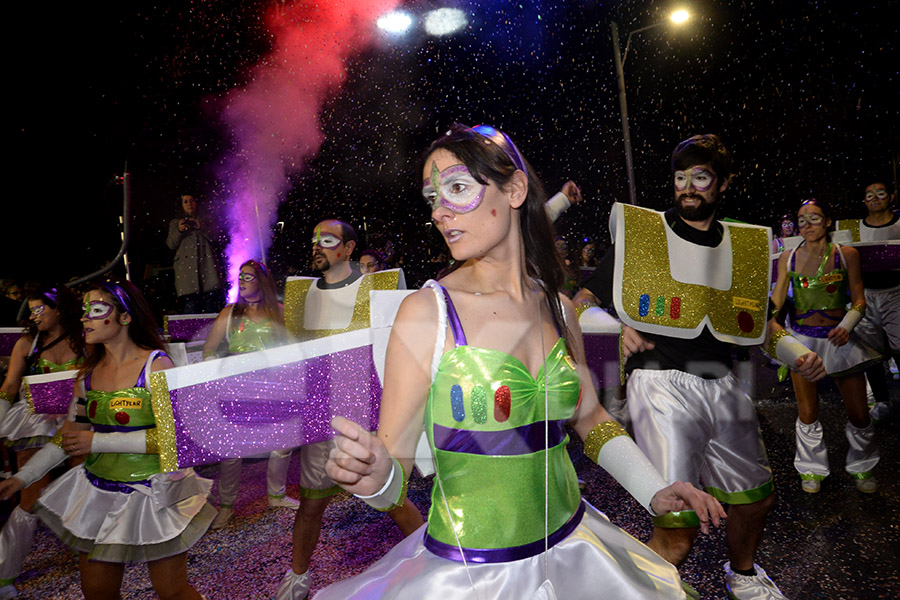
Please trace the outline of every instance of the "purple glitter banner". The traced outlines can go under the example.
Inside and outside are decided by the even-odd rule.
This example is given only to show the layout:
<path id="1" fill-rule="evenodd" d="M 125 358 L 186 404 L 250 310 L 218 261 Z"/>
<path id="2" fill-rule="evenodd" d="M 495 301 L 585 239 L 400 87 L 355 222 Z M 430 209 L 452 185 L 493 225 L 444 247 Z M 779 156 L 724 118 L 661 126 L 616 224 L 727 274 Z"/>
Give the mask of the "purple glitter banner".
<path id="1" fill-rule="evenodd" d="M 182 341 L 186 342 L 206 338 L 217 315 L 218 314 L 203 314 L 201 315 L 169 315 L 164 317 L 165 321 L 165 330 L 172 341 Z"/>
<path id="2" fill-rule="evenodd" d="M 67 414 L 74 395 L 75 377 L 70 377 L 51 381 L 35 382 L 33 377 L 26 377 L 24 385 L 24 395 L 35 414 Z"/>
<path id="3" fill-rule="evenodd" d="M 595 378 L 595 383 L 598 389 L 612 388 L 620 385 L 619 343 L 619 334 L 593 334 L 585 333 L 583 337 L 587 363 L 589 369 Z"/>
<path id="4" fill-rule="evenodd" d="M 24 330 L 21 328 L 4 328 L 0 328 L 0 356 L 10 356 L 14 345 L 23 334 Z"/>
<path id="5" fill-rule="evenodd" d="M 224 458 L 253 455 L 262 452 L 305 445 L 332 439 L 334 435 L 330 422 L 334 416 L 341 415 L 372 431 L 376 430 L 381 393 L 381 387 L 372 357 L 372 347 L 367 345 L 293 363 L 255 370 L 169 391 L 174 420 L 178 468 L 216 462 Z"/>
<path id="6" fill-rule="evenodd" d="M 900 244 L 874 244 L 872 245 L 854 245 L 860 254 L 862 272 L 892 270 L 900 269 Z"/>

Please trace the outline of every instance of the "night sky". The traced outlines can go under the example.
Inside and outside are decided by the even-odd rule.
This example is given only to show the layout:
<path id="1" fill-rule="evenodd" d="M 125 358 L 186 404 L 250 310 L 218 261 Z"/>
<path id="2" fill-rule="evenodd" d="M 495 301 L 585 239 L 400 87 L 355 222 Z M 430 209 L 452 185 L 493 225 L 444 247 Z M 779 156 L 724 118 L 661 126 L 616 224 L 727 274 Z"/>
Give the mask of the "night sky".
<path id="1" fill-rule="evenodd" d="M 167 221 L 180 214 L 179 194 L 193 192 L 218 207 L 228 196 L 218 171 L 236 139 L 220 117 L 232 90 L 250 83 L 278 41 L 265 25 L 264 11 L 286 3 L 220 0 L 170 3 L 12 3 L 8 8 L 8 126 L 7 179 L 12 189 L 3 209 L 7 246 L 0 276 L 62 281 L 95 270 L 118 250 L 121 189 L 113 179 L 127 167 L 132 177 L 134 232 L 131 254 L 138 276 L 147 264 L 171 264 L 171 254 L 164 244 Z M 291 265 L 304 273 L 311 227 L 323 217 L 337 216 L 372 234 L 387 234 L 402 249 L 408 272 L 425 272 L 428 252 L 438 252 L 441 244 L 426 226 L 429 215 L 420 194 L 419 158 L 426 145 L 453 122 L 493 124 L 507 132 L 536 168 L 550 194 L 571 177 L 583 187 L 586 203 L 570 210 L 557 225 L 574 249 L 584 235 L 606 240 L 609 205 L 628 196 L 609 22 L 618 22 L 624 47 L 626 32 L 663 20 L 674 4 L 642 1 L 449 2 L 404 2 L 400 6 L 416 15 L 436 6 L 456 6 L 467 11 L 470 26 L 453 37 L 433 38 L 416 29 L 402 38 L 378 33 L 346 59 L 347 79 L 324 97 L 320 115 L 324 140 L 314 156 L 289 168 L 278 219 L 285 223 L 267 258 L 280 275 Z M 862 216 L 862 188 L 874 178 L 892 180 L 900 147 L 899 1 L 719 1 L 683 2 L 696 17 L 684 28 L 660 27 L 634 36 L 625 69 L 639 205 L 664 209 L 671 201 L 668 160 L 674 144 L 696 133 L 719 133 L 734 156 L 738 169 L 719 215 L 769 225 L 809 196 L 829 200 L 838 216 Z"/>

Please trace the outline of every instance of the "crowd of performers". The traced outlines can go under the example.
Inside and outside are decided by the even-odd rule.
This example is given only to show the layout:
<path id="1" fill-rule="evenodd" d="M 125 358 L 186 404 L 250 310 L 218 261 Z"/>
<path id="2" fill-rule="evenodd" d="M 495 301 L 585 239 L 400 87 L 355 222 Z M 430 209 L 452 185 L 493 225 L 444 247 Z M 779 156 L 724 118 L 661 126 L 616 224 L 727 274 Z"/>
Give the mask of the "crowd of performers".
<path id="1" fill-rule="evenodd" d="M 609 222 L 615 242 L 572 301 L 564 292 L 568 275 L 554 247 L 552 219 L 581 193 L 573 184 L 548 202 L 535 172 L 507 135 L 489 126 L 456 126 L 432 143 L 422 166 L 422 194 L 454 260 L 441 276 L 402 300 L 387 345 L 378 434 L 339 416 L 331 422 L 336 438 L 300 447 L 300 501 L 285 496 L 291 448 L 272 448 L 267 467 L 268 505 L 296 510 L 291 566 L 281 582 L 259 582 L 283 600 L 302 600 L 311 588 L 309 568 L 328 501 L 341 487 L 392 517 L 406 538 L 363 573 L 321 589 L 315 598 L 589 598 L 601 590 L 610 598 L 697 598 L 677 572 L 699 533 L 725 520 L 727 544 L 724 577 L 730 599 L 777 599 L 786 597 L 754 559 L 774 497 L 773 481 L 754 406 L 732 371 L 734 346 L 759 346 L 790 369 L 798 404 L 795 463 L 804 491 L 817 492 L 829 471 L 817 406 L 816 383 L 832 376 L 847 406 L 848 471 L 860 492 L 875 493 L 877 459 L 863 371 L 874 366 L 884 378 L 882 359 L 900 350 L 900 269 L 863 270 L 859 250 L 832 240 L 830 210 L 819 201 L 803 202 L 796 214 L 799 235 L 773 242 L 769 228 L 716 220 L 717 206 L 732 177 L 732 159 L 717 135 L 695 136 L 676 146 L 672 159 L 674 206 L 664 213 L 616 203 Z M 20 497 L 0 536 L 0 598 L 9 598 L 39 519 L 77 553 L 85 598 L 118 598 L 126 563 L 147 563 L 155 592 L 163 599 L 201 598 L 188 581 L 186 552 L 209 528 L 227 527 L 240 485 L 241 456 L 219 464 L 218 513 L 209 501 L 212 483 L 189 468 L 163 472 L 148 381 L 174 365 L 141 292 L 130 283 L 101 282 L 78 298 L 62 285 L 29 296 L 30 326 L 14 346 L 0 394 L 0 436 L 17 456 L 18 472 L 0 484 L 0 498 Z M 240 267 L 238 301 L 219 312 L 205 341 L 204 359 L 246 353 L 369 327 L 369 291 L 405 289 L 402 270 L 380 270 L 377 253 L 351 260 L 357 241 L 353 227 L 336 219 L 319 222 L 312 235 L 312 262 L 320 278 L 290 278 L 282 305 L 266 265 L 251 259 Z M 653 536 L 646 546 L 615 526 L 582 498 L 569 454 L 567 424 L 583 440 L 585 454 L 614 477 L 653 516 Z M 579 321 L 602 309 L 619 317 L 627 383 L 626 411 L 635 439 L 603 408 L 588 369 Z M 18 395 L 24 376 L 77 368 L 74 399 L 68 415 L 35 415 Z M 857 243 L 900 239 L 900 225 L 885 183 L 875 181 L 864 190 L 868 216 L 847 226 Z M 425 444 L 434 479 L 427 523 L 406 496 L 406 482 Z M 881 416 L 889 409 L 885 382 L 872 381 Z M 771 297 L 771 249 L 781 250 Z M 71 467 L 51 483 L 47 473 L 65 461 Z M 173 239 L 190 228 L 175 222 Z"/>

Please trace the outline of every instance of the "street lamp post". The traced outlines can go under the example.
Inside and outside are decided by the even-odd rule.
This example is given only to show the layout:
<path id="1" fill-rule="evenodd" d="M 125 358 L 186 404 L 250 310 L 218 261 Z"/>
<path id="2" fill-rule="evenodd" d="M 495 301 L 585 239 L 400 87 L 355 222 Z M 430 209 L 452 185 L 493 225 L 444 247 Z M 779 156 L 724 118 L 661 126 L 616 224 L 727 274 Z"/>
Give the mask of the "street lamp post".
<path id="1" fill-rule="evenodd" d="M 635 34 L 664 25 L 667 21 L 663 21 L 629 32 L 627 37 L 624 54 L 620 51 L 619 33 L 617 24 L 611 20 L 611 30 L 614 54 L 614 60 L 617 77 L 620 112 L 621 117 L 627 176 L 629 188 L 629 204 L 637 205 L 631 141 L 628 119 L 624 73 L 624 65 L 630 45 L 631 37 Z M 685 23 L 689 16 L 686 11 L 677 10 L 670 17 L 670 21 L 677 24 Z"/>

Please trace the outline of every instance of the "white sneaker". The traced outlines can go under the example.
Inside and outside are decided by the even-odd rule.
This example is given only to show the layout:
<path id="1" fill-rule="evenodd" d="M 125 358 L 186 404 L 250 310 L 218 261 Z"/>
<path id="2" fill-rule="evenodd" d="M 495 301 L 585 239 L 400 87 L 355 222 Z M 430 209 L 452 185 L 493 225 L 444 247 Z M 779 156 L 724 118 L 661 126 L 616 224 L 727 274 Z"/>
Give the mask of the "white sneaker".
<path id="1" fill-rule="evenodd" d="M 857 490 L 862 493 L 869 494 L 875 493 L 878 489 L 877 481 L 874 477 L 870 477 L 865 478 L 861 479 L 855 479 L 855 483 Z"/>
<path id="2" fill-rule="evenodd" d="M 293 510 L 297 510 L 300 503 L 299 501 L 288 496 L 277 497 L 269 496 L 268 499 L 268 506 L 271 508 L 287 508 Z"/>
<path id="3" fill-rule="evenodd" d="M 726 574 L 726 586 L 730 600 L 787 600 L 784 595 L 761 567 L 754 562 L 755 576 L 746 576 L 733 572 L 730 566 L 730 562 L 725 562 L 724 567 Z"/>
<path id="4" fill-rule="evenodd" d="M 217 530 L 224 528 L 229 523 L 233 516 L 233 508 L 229 507 L 223 507 L 219 509 L 218 513 L 210 525 L 210 529 Z"/>
<path id="5" fill-rule="evenodd" d="M 276 600 L 303 600 L 308 597 L 308 593 L 311 583 L 307 571 L 299 575 L 295 574 L 292 569 L 289 569 L 283 578 L 277 591 Z"/>
<path id="6" fill-rule="evenodd" d="M 809 493 L 818 493 L 821 488 L 821 482 L 814 479 L 801 479 L 801 488 L 804 492 Z"/>

